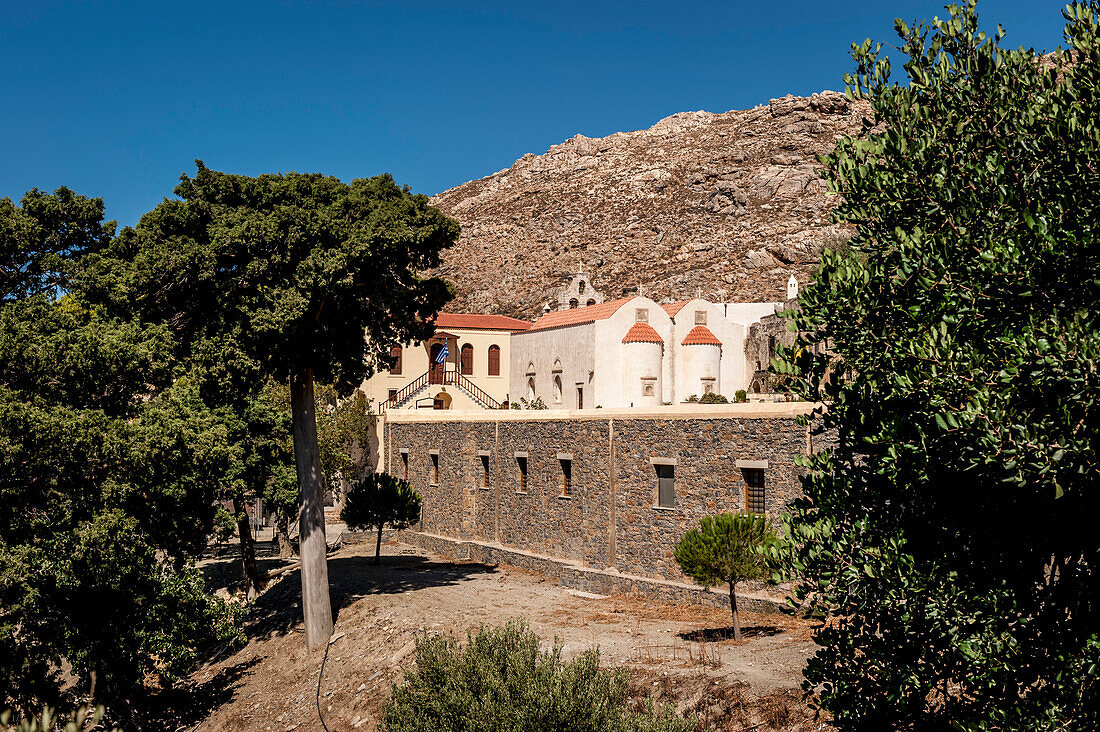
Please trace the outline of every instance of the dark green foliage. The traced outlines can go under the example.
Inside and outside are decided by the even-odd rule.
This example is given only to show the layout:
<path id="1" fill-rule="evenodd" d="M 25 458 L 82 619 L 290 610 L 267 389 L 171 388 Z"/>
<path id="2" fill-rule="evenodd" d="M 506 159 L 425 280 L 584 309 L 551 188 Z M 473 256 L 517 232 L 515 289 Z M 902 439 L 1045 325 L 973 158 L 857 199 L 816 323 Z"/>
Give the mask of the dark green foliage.
<path id="1" fill-rule="evenodd" d="M 324 473 L 336 491 L 340 480 L 351 482 L 360 478 L 363 473 L 363 461 L 359 458 L 367 449 L 375 418 L 371 412 L 369 401 L 361 391 L 356 391 L 349 398 L 339 399 L 335 389 L 327 385 L 318 385 L 315 394 L 317 406 L 317 428 L 321 462 Z"/>
<path id="2" fill-rule="evenodd" d="M 700 728 L 696 722 L 677 717 L 670 708 L 633 713 L 627 707 L 627 673 L 621 669 L 600 669 L 598 650 L 590 650 L 570 661 L 563 660 L 560 643 L 542 652 L 538 636 L 521 621 L 512 621 L 501 627 L 484 627 L 468 634 L 466 645 L 449 635 L 423 636 L 417 640 L 416 667 L 406 672 L 403 682 L 395 685 L 385 710 L 385 725 L 390 732 L 502 732 L 516 730 L 555 730 L 562 732 L 600 730 L 612 732 L 687 732 Z"/>
<path id="3" fill-rule="evenodd" d="M 382 472 L 368 474 L 351 484 L 347 492 L 341 518 L 352 530 L 373 529 L 377 530 L 376 563 L 380 562 L 380 547 L 383 528 L 388 525 L 392 528 L 401 530 L 419 521 L 422 501 L 421 496 L 406 482 L 388 473 Z"/>
<path id="4" fill-rule="evenodd" d="M 232 514 L 223 507 L 219 506 L 216 510 L 214 518 L 212 535 L 215 542 L 219 544 L 227 542 L 237 530 L 237 525 Z"/>
<path id="5" fill-rule="evenodd" d="M 104 710 L 101 706 L 94 709 L 83 707 L 76 710 L 66 718 L 57 714 L 55 710 L 48 707 L 42 710 L 38 716 L 27 718 L 15 725 L 11 724 L 11 714 L 7 711 L 0 714 L 0 728 L 8 732 L 84 732 L 89 729 L 106 729 L 98 726 L 104 716 Z M 121 732 L 116 728 L 110 732 Z"/>
<path id="6" fill-rule="evenodd" d="M 511 409 L 517 410 L 521 410 L 525 409 L 530 410 L 547 410 L 548 407 L 540 396 L 530 401 L 523 397 L 518 400 L 511 403 Z"/>
<path id="7" fill-rule="evenodd" d="M 712 393 L 706 393 L 701 396 L 693 394 L 687 397 L 684 401 L 686 403 L 711 404 L 724 404 L 729 403 L 728 398 L 720 394 Z"/>
<path id="8" fill-rule="evenodd" d="M 802 291 L 791 324 L 805 335 L 774 369 L 798 379 L 802 396 L 829 400 L 822 428 L 836 431 L 836 447 L 811 459 L 802 499 L 791 515 L 791 559 L 807 609 L 834 617 L 816 636 L 821 648 L 806 669 L 806 689 L 821 689 L 820 701 L 839 729 L 1027 729 L 1096 730 L 1100 723 L 1100 511 L 1097 404 L 1100 393 L 1100 251 L 1096 231 L 1100 213 L 1100 3 L 1068 8 L 1066 39 L 1077 55 L 1042 64 L 1031 50 L 1009 50 L 978 32 L 974 7 L 953 8 L 949 19 L 911 28 L 898 22 L 908 84 L 891 83 L 888 64 L 869 41 L 853 50 L 858 72 L 848 78 L 854 94 L 871 100 L 877 126 L 860 139 L 842 139 L 824 162 L 840 203 L 836 218 L 856 228 L 849 252 L 824 250 L 818 280 Z"/>
<path id="9" fill-rule="evenodd" d="M 747 402 L 747 392 L 744 390 L 737 390 L 735 393 L 735 402 L 739 403 L 743 403 Z"/>
<path id="10" fill-rule="evenodd" d="M 9 198 L 0 199 L 0 300 L 19 299 L 32 295 L 66 288 L 70 282 L 73 262 L 89 251 L 104 247 L 114 233 L 114 222 L 103 223 L 103 200 L 83 197 L 62 186 L 51 195 L 35 189 L 27 193 L 17 207 Z"/>
<path id="11" fill-rule="evenodd" d="M 168 199 L 143 217 L 135 229 L 124 229 L 107 250 L 90 259 L 88 288 L 123 313 L 140 312 L 147 321 L 169 324 L 180 339 L 183 353 L 210 371 L 209 387 L 232 393 L 249 393 L 268 375 L 284 383 L 296 369 L 311 368 L 317 381 L 333 384 L 342 395 L 352 392 L 377 367 L 388 362 L 391 344 L 425 339 L 432 331 L 430 320 L 453 293 L 441 279 L 420 277 L 417 273 L 439 265 L 439 253 L 456 241 L 459 226 L 430 206 L 425 196 L 411 194 L 386 175 L 344 183 L 326 175 L 293 173 L 250 177 L 214 172 L 198 162 L 195 177 L 183 176 L 174 193 L 182 200 Z"/>
<path id="12" fill-rule="evenodd" d="M 150 674 L 170 683 L 187 674 L 201 644 L 235 635 L 233 609 L 206 595 L 190 559 L 203 548 L 212 528 L 214 496 L 230 459 L 225 429 L 220 418 L 203 404 L 192 380 L 172 376 L 172 337 L 167 328 L 111 317 L 74 294 L 57 300 L 57 286 L 70 286 L 81 262 L 75 255 L 102 246 L 105 227 L 91 223 L 102 204 L 62 190 L 53 197 L 29 193 L 34 215 L 3 205 L 0 228 L 24 238 L 4 241 L 6 257 L 26 263 L 24 274 L 8 275 L 0 307 L 0 554 L 0 705 L 22 714 L 39 711 L 42 704 L 65 705 L 58 670 L 67 661 L 78 683 L 73 692 L 87 692 L 95 673 L 97 698 L 113 702 L 134 699 Z"/>
<path id="13" fill-rule="evenodd" d="M 433 331 L 432 319 L 454 292 L 444 280 L 419 274 L 440 264 L 440 252 L 457 240 L 459 225 L 386 175 L 344 183 L 327 175 L 289 173 L 250 177 L 211 171 L 198 160 L 195 177 L 183 176 L 174 191 L 180 200 L 166 200 L 143 217 L 135 229 L 124 229 L 106 250 L 89 255 L 82 282 L 89 298 L 109 304 L 108 312 L 166 325 L 177 339 L 179 362 L 195 373 L 207 403 L 222 406 L 239 416 L 267 378 L 290 384 L 295 458 L 299 483 L 303 602 L 307 647 L 317 648 L 330 636 L 332 622 L 323 537 L 324 473 L 316 431 L 314 381 L 332 384 L 339 394 L 350 394 L 370 373 L 389 363 L 392 344 L 426 339 Z M 254 573 L 245 552 L 246 576 Z"/>
<path id="14" fill-rule="evenodd" d="M 683 573 L 706 587 L 728 583 L 735 639 L 740 637 L 740 623 L 736 603 L 735 587 L 739 582 L 755 580 L 765 576 L 766 566 L 764 551 L 775 542 L 775 536 L 763 515 L 722 513 L 712 517 L 702 517 L 699 528 L 688 531 L 678 543 L 674 551 L 674 556 Z"/>

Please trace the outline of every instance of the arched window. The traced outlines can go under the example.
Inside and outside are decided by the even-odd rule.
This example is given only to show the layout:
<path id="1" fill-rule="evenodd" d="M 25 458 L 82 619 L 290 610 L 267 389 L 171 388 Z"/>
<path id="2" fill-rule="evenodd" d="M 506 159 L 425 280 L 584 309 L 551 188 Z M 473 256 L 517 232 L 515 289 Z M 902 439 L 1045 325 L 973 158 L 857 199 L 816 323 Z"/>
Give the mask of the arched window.
<path id="1" fill-rule="evenodd" d="M 532 376 L 528 378 L 527 385 L 527 398 L 528 402 L 534 401 L 535 397 L 535 378 Z"/>
<path id="2" fill-rule="evenodd" d="M 580 280 L 578 284 L 578 294 L 584 294 L 586 288 L 586 284 L 584 280 Z"/>
<path id="3" fill-rule="evenodd" d="M 460 350 L 460 364 L 461 374 L 466 375 L 473 375 L 473 346 L 470 344 L 464 344 Z"/>
<path id="4" fill-rule="evenodd" d="M 572 298 L 569 302 L 569 307 L 570 309 L 574 309 L 578 308 L 579 304 L 579 302 L 577 298 Z"/>
<path id="5" fill-rule="evenodd" d="M 500 376 L 500 348 L 496 345 L 491 345 L 488 349 L 487 361 L 488 365 L 488 375 L 493 376 Z"/>
<path id="6" fill-rule="evenodd" d="M 401 346 L 396 346 L 392 348 L 391 347 L 390 356 L 393 361 L 393 365 L 390 369 L 390 374 L 397 375 L 402 375 L 402 360 L 403 350 Z"/>
<path id="7" fill-rule="evenodd" d="M 560 404 L 562 401 L 562 382 L 560 376 L 554 376 L 554 399 L 555 403 Z"/>
<path id="8" fill-rule="evenodd" d="M 596 304 L 596 303 L 595 299 L 590 299 L 586 302 L 586 306 L 592 306 Z"/>

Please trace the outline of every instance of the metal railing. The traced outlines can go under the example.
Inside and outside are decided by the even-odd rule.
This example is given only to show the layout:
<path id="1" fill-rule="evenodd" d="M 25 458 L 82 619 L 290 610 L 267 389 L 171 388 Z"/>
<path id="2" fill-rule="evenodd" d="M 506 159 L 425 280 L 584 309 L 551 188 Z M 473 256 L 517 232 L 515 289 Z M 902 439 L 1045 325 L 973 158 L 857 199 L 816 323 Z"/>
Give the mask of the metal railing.
<path id="1" fill-rule="evenodd" d="M 398 407 L 419 391 L 426 385 L 433 384 L 457 386 L 481 406 L 487 409 L 501 409 L 501 403 L 496 400 L 457 370 L 449 369 L 441 371 L 436 370 L 429 370 L 405 386 L 392 397 L 379 404 L 380 413 L 384 414 L 386 410 Z"/>
<path id="2" fill-rule="evenodd" d="M 379 406 L 380 413 L 384 413 L 388 408 L 392 408 L 398 406 L 426 385 L 429 381 L 430 371 L 424 373 L 412 382 L 405 386 L 392 397 L 380 403 Z"/>
<path id="3" fill-rule="evenodd" d="M 488 409 L 501 409 L 501 403 L 494 399 L 469 379 L 455 371 L 449 373 L 453 374 L 457 379 L 454 384 L 463 389 L 477 402 L 482 406 Z"/>

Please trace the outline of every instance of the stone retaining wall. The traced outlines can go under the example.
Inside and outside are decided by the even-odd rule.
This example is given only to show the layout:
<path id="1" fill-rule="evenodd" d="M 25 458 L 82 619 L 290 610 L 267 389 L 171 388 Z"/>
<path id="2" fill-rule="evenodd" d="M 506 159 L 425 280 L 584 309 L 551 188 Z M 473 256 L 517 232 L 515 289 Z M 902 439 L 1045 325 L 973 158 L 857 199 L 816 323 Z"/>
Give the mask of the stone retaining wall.
<path id="1" fill-rule="evenodd" d="M 577 566 L 675 582 L 687 582 L 671 555 L 676 542 L 705 515 L 746 510 L 745 467 L 765 470 L 765 512 L 774 517 L 800 493 L 799 469 L 793 461 L 813 446 L 808 427 L 799 420 L 815 406 L 809 404 L 675 406 L 662 410 L 511 411 L 467 413 L 432 412 L 387 415 L 384 464 L 389 472 L 404 478 L 404 459 L 408 460 L 408 480 L 424 498 L 423 518 L 415 530 L 469 547 L 487 545 L 562 561 Z M 675 474 L 675 507 L 657 507 L 658 480 L 654 462 L 672 463 Z M 517 454 L 527 458 L 526 491 L 521 491 Z M 564 494 L 562 460 L 570 462 L 572 479 L 569 494 Z M 439 481 L 434 480 L 433 454 L 439 465 Z"/>
<path id="2" fill-rule="evenodd" d="M 729 608 L 728 590 L 720 588 L 705 588 L 701 586 L 642 577 L 586 567 L 568 561 L 474 541 L 463 541 L 415 531 L 402 531 L 395 537 L 397 541 L 426 550 L 438 555 L 460 561 L 464 560 L 491 565 L 506 565 L 536 572 L 559 582 L 563 587 L 603 595 L 639 593 L 655 601 L 670 604 L 704 604 L 725 609 Z M 779 594 L 771 595 L 741 589 L 737 594 L 739 609 L 763 613 L 780 612 L 787 606 Z"/>

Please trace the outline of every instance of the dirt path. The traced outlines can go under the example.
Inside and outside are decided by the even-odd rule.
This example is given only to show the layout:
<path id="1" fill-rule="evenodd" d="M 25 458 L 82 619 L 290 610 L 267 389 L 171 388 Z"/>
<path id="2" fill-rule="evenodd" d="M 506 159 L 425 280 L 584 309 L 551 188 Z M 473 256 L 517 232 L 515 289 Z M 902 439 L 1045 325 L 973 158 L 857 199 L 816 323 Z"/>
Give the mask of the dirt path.
<path id="1" fill-rule="evenodd" d="M 382 566 L 375 566 L 368 545 L 351 545 L 329 557 L 333 601 L 338 615 L 321 686 L 321 704 L 329 730 L 374 730 L 392 684 L 413 660 L 417 633 L 453 632 L 464 635 L 466 628 L 523 616 L 547 643 L 559 637 L 567 656 L 598 645 L 607 664 L 627 666 L 633 671 L 633 690 L 640 696 L 653 696 L 704 715 L 724 729 L 814 729 L 799 698 L 800 671 L 813 646 L 806 623 L 781 616 L 747 614 L 742 620 L 747 638 L 738 643 L 724 639 L 729 613 L 705 606 L 663 606 L 628 596 L 603 597 L 567 590 L 542 576 L 512 568 L 448 561 L 403 545 L 385 545 Z M 248 630 L 248 646 L 199 670 L 194 676 L 196 706 L 189 718 L 203 721 L 185 728 L 200 730 L 321 730 L 314 705 L 322 653 L 306 654 L 301 628 L 299 575 L 296 570 L 287 573 L 258 599 Z"/>

